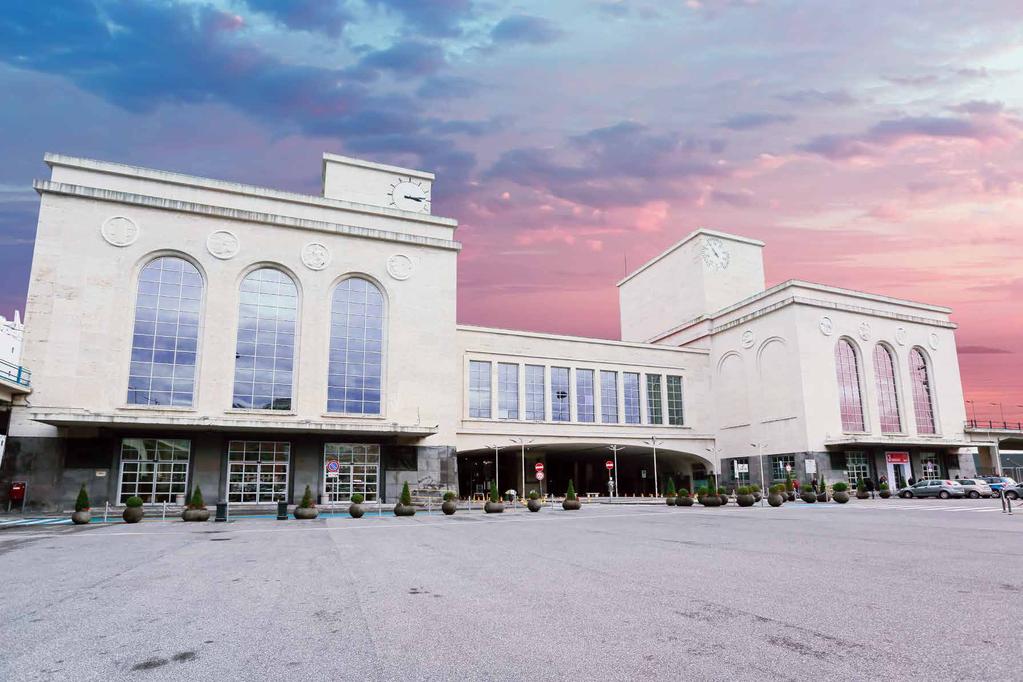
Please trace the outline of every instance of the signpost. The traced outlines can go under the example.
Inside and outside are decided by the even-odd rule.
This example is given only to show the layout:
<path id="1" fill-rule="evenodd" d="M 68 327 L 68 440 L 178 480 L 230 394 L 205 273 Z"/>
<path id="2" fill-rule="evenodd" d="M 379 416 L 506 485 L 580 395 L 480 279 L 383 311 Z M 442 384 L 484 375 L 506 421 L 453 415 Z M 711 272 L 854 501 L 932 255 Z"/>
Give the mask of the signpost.
<path id="1" fill-rule="evenodd" d="M 609 460 L 605 462 L 605 466 L 606 468 L 609 472 L 614 468 L 614 464 L 613 461 Z"/>
<path id="2" fill-rule="evenodd" d="M 536 474 L 536 479 L 539 481 L 543 481 L 544 477 L 544 472 L 539 470 Z"/>
<path id="3" fill-rule="evenodd" d="M 540 474 L 544 472 L 544 464 L 541 462 L 536 462 L 534 466 L 535 470 L 537 474 Z"/>

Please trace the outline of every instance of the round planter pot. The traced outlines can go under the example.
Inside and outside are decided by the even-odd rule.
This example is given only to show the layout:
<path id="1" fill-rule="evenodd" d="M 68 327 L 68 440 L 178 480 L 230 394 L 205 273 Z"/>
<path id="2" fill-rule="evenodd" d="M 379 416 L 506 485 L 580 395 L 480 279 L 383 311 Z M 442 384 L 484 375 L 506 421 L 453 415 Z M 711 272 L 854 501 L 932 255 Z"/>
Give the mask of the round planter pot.
<path id="1" fill-rule="evenodd" d="M 127 523 L 137 523 L 141 521 L 144 515 L 144 511 L 142 507 L 126 507 L 122 515 L 123 520 Z"/>
<path id="2" fill-rule="evenodd" d="M 581 507 L 581 502 L 577 499 L 571 500 L 567 499 L 562 502 L 563 510 L 579 510 Z"/>
<path id="3" fill-rule="evenodd" d="M 869 494 L 870 493 L 857 491 L 856 496 L 857 499 L 867 499 L 869 498 Z"/>
<path id="4" fill-rule="evenodd" d="M 837 503 L 844 504 L 848 502 L 850 498 L 848 492 L 842 491 L 835 491 L 832 496 L 833 501 Z"/>
<path id="5" fill-rule="evenodd" d="M 311 507 L 307 508 L 296 506 L 293 511 L 294 518 L 300 520 L 306 520 L 315 519 L 318 515 L 318 509 L 315 507 Z"/>
<path id="6" fill-rule="evenodd" d="M 730 497 L 727 495 L 718 495 L 719 499 L 721 503 L 721 506 L 725 506 L 729 503 Z"/>
<path id="7" fill-rule="evenodd" d="M 882 499 L 888 499 L 892 496 L 890 490 L 881 490 L 879 494 Z"/>
<path id="8" fill-rule="evenodd" d="M 84 510 L 80 511 L 72 512 L 71 519 L 75 525 L 81 525 L 88 524 L 91 519 L 91 514 L 89 510 Z"/>
<path id="9" fill-rule="evenodd" d="M 828 501 L 828 497 L 826 492 L 821 492 L 816 495 L 816 499 L 818 503 L 819 502 L 824 503 Z"/>
<path id="10" fill-rule="evenodd" d="M 457 507 L 457 503 L 453 500 L 447 500 L 442 503 L 441 508 L 445 515 L 452 515 L 456 513 Z"/>
<path id="11" fill-rule="evenodd" d="M 701 504 L 706 507 L 717 507 L 721 506 L 721 500 L 720 496 L 716 495 L 704 495 L 700 500 Z"/>
<path id="12" fill-rule="evenodd" d="M 676 499 L 676 505 L 679 507 L 690 507 L 694 505 L 694 501 L 692 497 L 688 496 L 684 496 Z"/>
<path id="13" fill-rule="evenodd" d="M 796 498 L 795 492 L 793 491 L 787 491 L 785 494 L 786 500 L 790 502 L 794 502 Z"/>
<path id="14" fill-rule="evenodd" d="M 755 502 L 759 503 L 763 498 L 763 497 L 762 493 L 758 491 L 753 493 L 753 498 L 754 496 Z"/>
<path id="15" fill-rule="evenodd" d="M 541 502 L 537 499 L 529 499 L 527 502 L 527 507 L 530 512 L 539 512 L 542 506 Z"/>
<path id="16" fill-rule="evenodd" d="M 410 517 L 415 515 L 417 509 L 412 505 L 405 505 L 399 502 L 394 508 L 394 512 L 395 516 L 406 517 Z"/>
<path id="17" fill-rule="evenodd" d="M 355 519 L 363 518 L 365 511 L 362 505 L 357 503 L 351 503 L 348 511 L 350 516 Z"/>
<path id="18" fill-rule="evenodd" d="M 805 503 L 814 503 L 818 500 L 816 494 L 812 491 L 800 493 L 800 499 Z"/>
<path id="19" fill-rule="evenodd" d="M 782 495 L 775 493 L 770 493 L 767 498 L 769 505 L 773 507 L 778 507 L 782 506 L 784 499 Z"/>
<path id="20" fill-rule="evenodd" d="M 755 495 L 751 494 L 743 494 L 737 496 L 736 501 L 739 507 L 750 507 L 754 505 L 756 501 Z"/>
<path id="21" fill-rule="evenodd" d="M 504 509 L 503 503 L 497 502 L 487 501 L 484 506 L 485 513 L 503 513 Z"/>
<path id="22" fill-rule="evenodd" d="M 677 498 L 675 497 L 666 497 L 665 500 L 667 505 L 670 506 L 676 506 L 677 502 Z"/>
<path id="23" fill-rule="evenodd" d="M 184 521 L 189 522 L 204 522 L 209 520 L 210 512 L 206 509 L 185 509 L 181 516 Z"/>

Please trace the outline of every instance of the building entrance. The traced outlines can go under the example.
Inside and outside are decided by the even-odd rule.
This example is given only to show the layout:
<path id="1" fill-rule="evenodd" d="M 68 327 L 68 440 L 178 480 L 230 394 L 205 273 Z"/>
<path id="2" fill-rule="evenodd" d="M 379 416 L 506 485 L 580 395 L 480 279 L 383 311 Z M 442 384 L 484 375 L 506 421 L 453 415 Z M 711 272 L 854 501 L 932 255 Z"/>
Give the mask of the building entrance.
<path id="1" fill-rule="evenodd" d="M 330 502 L 349 502 L 353 494 L 362 493 L 366 502 L 374 502 L 378 500 L 379 487 L 380 446 L 372 444 L 353 444 L 327 443 L 325 446 L 324 461 L 325 490 Z"/>

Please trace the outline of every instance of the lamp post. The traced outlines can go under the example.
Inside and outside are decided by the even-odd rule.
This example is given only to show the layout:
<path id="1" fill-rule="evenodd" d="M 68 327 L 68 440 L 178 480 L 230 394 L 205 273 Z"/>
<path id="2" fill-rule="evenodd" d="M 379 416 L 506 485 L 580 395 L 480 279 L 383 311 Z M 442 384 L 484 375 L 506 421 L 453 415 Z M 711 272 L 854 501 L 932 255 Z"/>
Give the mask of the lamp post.
<path id="1" fill-rule="evenodd" d="M 704 448 L 707 452 L 711 453 L 714 458 L 712 465 L 712 470 L 715 480 L 714 490 L 713 493 L 716 493 L 720 483 L 720 475 L 723 474 L 723 468 L 719 473 L 720 465 L 720 460 L 721 448 L 715 445 L 713 448 Z"/>
<path id="2" fill-rule="evenodd" d="M 977 426 L 976 416 L 975 401 L 973 400 L 966 400 L 965 402 L 969 405 L 972 415 L 972 420 L 975 427 Z"/>
<path id="3" fill-rule="evenodd" d="M 755 443 L 750 443 L 750 445 L 758 449 L 758 455 L 761 478 L 761 486 L 768 486 L 764 474 L 763 453 L 763 449 L 766 444 L 765 442 L 757 442 Z M 762 490 L 760 503 L 763 507 L 763 501 L 769 491 L 767 490 Z"/>
<path id="4" fill-rule="evenodd" d="M 532 443 L 534 439 L 525 440 L 524 438 L 510 438 L 511 442 L 515 444 L 519 444 L 521 448 L 522 485 L 522 490 L 521 499 L 526 500 L 525 487 L 525 453 L 526 445 Z"/>
<path id="5" fill-rule="evenodd" d="M 496 444 L 490 444 L 485 447 L 494 449 L 495 455 L 495 484 L 498 491 L 498 495 L 500 495 L 499 472 L 499 457 L 500 445 Z"/>
<path id="6" fill-rule="evenodd" d="M 613 485 L 614 497 L 617 498 L 619 493 L 618 484 L 619 477 L 617 455 L 619 450 L 625 449 L 625 446 L 613 445 L 609 445 L 608 448 L 613 452 L 614 458 L 614 472 Z"/>
<path id="7" fill-rule="evenodd" d="M 643 443 L 652 448 L 653 454 L 653 467 L 654 489 L 654 495 L 656 498 L 659 494 L 657 466 L 657 446 L 664 442 L 653 436 Z"/>
<path id="8" fill-rule="evenodd" d="M 1004 408 L 1002 403 L 1000 402 L 994 403 L 996 402 L 993 402 L 989 404 L 992 406 L 998 406 L 1000 410 L 1001 419 L 1004 425 L 1005 421 Z"/>

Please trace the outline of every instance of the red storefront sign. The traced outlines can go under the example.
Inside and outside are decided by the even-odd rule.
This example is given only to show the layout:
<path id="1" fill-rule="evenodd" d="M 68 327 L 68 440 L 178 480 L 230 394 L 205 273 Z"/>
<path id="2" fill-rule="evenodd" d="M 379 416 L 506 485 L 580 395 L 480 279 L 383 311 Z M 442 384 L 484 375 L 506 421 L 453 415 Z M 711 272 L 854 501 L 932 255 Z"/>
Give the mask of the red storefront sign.
<path id="1" fill-rule="evenodd" d="M 887 463 L 894 464 L 910 464 L 910 457 L 908 452 L 887 452 L 886 457 Z"/>

